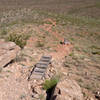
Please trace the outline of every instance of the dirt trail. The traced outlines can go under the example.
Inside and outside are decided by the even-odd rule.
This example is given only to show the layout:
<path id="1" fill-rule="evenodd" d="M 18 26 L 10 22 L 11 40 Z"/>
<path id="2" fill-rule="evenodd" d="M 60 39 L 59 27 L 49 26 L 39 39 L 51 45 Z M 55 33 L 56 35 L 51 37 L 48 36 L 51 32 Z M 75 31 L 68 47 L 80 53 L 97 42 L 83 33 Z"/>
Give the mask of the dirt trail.
<path id="1" fill-rule="evenodd" d="M 19 65 L 16 63 L 11 64 L 13 65 L 9 65 L 5 68 L 0 77 L 0 100 L 14 100 L 18 99 L 23 100 L 29 100 L 33 97 L 30 96 L 31 89 L 30 91 L 30 83 L 26 80 L 28 79 L 26 79 L 29 73 L 29 69 L 31 69 L 27 67 L 28 65 L 29 64 L 25 64 L 27 68 L 23 67 L 23 65 Z M 64 70 L 63 71 L 63 67 L 61 68 L 61 63 L 62 59 L 63 58 L 71 52 L 72 47 L 71 43 L 70 45 L 63 45 L 59 43 L 60 44 L 57 44 L 56 48 L 52 47 L 52 43 L 51 45 L 51 48 L 56 49 L 56 52 L 52 51 L 53 52 L 49 52 L 49 55 L 53 56 L 52 57 L 56 62 L 57 63 L 56 65 L 55 63 L 54 65 L 55 69 L 57 65 L 57 68 L 58 67 L 58 71 L 60 67 L 61 70 L 60 71 L 63 72 L 65 71 L 66 74 L 66 70 Z M 56 22 L 51 19 L 47 19 L 45 20 L 49 22 L 52 24 L 44 24 L 42 27 L 43 30 L 47 31 L 52 34 L 52 36 L 57 38 L 59 41 L 63 41 L 63 38 L 56 29 L 56 31 L 53 31 L 52 29 L 55 25 L 56 27 Z M 36 39 L 35 37 L 31 37 L 28 41 L 28 43 L 26 47 L 28 46 L 30 48 L 31 46 L 34 51 L 34 54 L 36 54 L 36 56 L 40 56 L 44 53 L 42 51 L 37 48 L 35 48 L 36 43 L 38 40 L 38 36 Z M 40 31 L 38 27 L 37 29 L 40 34 Z M 28 54 L 30 53 L 30 55 L 32 51 L 31 50 Z M 37 53 L 38 50 L 41 53 Z M 60 64 L 59 67 L 57 64 Z M 31 56 L 33 56 L 32 54 Z M 31 63 L 30 61 L 29 63 Z"/>
<path id="2" fill-rule="evenodd" d="M 62 41 L 63 41 L 63 37 L 61 35 L 60 37 L 60 33 L 59 35 L 56 29 L 55 33 L 53 30 L 52 32 L 52 29 L 55 25 L 56 27 L 56 21 L 55 21 L 51 19 L 47 19 L 43 20 L 46 21 L 52 24 L 44 24 L 43 29 L 49 32 L 55 37 Z"/>
<path id="3" fill-rule="evenodd" d="M 53 37 L 55 37 L 58 41 L 63 42 L 64 40 L 63 36 L 61 35 L 62 34 L 57 31 L 59 30 L 55 30 L 54 32 L 53 28 L 55 28 L 57 26 L 56 21 L 55 21 L 51 19 L 45 19 L 44 22 L 46 23 L 41 26 L 39 26 L 39 29 L 36 29 L 37 33 L 39 33 L 39 35 L 43 35 L 44 33 L 39 30 L 41 29 L 45 31 L 45 32 L 49 32 L 52 36 Z M 53 44 L 48 45 L 57 52 L 52 52 L 48 54 L 51 55 L 53 59 L 57 60 L 56 59 L 58 60 L 59 58 L 60 60 L 70 53 L 72 49 L 73 45 L 72 47 L 72 44 L 67 44 L 69 45 L 60 44 L 60 43 L 56 45 L 58 46 L 54 47 L 52 46 Z M 37 41 L 39 41 L 38 37 L 31 37 L 28 41 L 28 45 L 26 46 L 30 47 L 35 44 L 36 44 Z M 49 38 L 48 42 L 49 40 L 52 41 L 52 38 Z"/>
<path id="4" fill-rule="evenodd" d="M 59 43 L 56 48 L 56 52 L 53 52 L 49 54 L 52 55 L 53 58 L 56 59 L 62 59 L 63 58 L 70 53 L 72 49 L 72 45 L 71 44 L 67 45 L 61 44 Z M 59 33 L 56 29 L 55 33 L 53 30 L 52 32 L 52 29 L 55 25 L 56 27 L 56 21 L 55 21 L 51 19 L 46 19 L 45 21 L 49 22 L 51 24 L 44 24 L 43 27 L 44 30 L 49 32 L 50 33 L 60 41 L 62 41 L 63 43 L 64 39 Z"/>

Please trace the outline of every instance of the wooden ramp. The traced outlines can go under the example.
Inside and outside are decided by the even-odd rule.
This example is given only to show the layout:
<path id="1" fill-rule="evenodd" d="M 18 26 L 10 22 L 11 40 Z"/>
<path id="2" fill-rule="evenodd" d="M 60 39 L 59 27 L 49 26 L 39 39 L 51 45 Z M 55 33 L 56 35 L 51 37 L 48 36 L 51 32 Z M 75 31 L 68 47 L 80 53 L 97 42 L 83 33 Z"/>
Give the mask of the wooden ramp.
<path id="1" fill-rule="evenodd" d="M 50 56 L 42 56 L 38 63 L 36 64 L 34 69 L 33 70 L 31 74 L 31 79 L 42 79 L 44 77 L 46 70 L 48 66 L 51 62 L 52 57 Z"/>

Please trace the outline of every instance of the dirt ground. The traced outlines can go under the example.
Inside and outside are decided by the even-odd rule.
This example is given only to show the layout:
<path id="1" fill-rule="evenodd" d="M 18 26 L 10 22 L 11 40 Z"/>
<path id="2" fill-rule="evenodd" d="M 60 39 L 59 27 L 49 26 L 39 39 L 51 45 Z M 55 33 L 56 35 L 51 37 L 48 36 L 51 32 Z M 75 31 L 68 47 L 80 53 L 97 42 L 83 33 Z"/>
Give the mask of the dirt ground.
<path id="1" fill-rule="evenodd" d="M 19 62 L 15 62 L 9 65 L 5 68 L 2 70 L 0 74 L 1 74 L 0 85 L 1 86 L 0 89 L 1 90 L 0 93 L 1 97 L 0 95 L 0 100 L 18 100 L 16 99 L 23 100 L 30 100 L 32 99 L 31 92 L 31 85 L 29 81 L 28 83 L 28 76 L 29 76 L 32 69 L 33 68 L 29 66 L 34 66 L 35 61 L 33 64 L 28 57 L 25 58 L 28 58 L 24 61 Z M 59 61 L 63 59 L 64 59 L 65 55 L 68 55 L 72 48 L 71 44 L 67 45 L 63 45 L 59 43 L 56 47 L 57 48 L 53 48 L 51 49 L 56 49 L 56 52 L 53 52 L 47 53 L 45 50 L 44 55 L 48 54 L 47 55 L 51 55 L 53 59 L 53 60 L 61 62 Z M 36 44 L 35 42 L 39 41 L 38 40 L 38 38 L 32 39 L 32 36 L 27 42 L 27 44 L 25 48 L 22 52 L 28 56 L 30 56 L 34 57 L 34 55 L 36 52 L 31 50 L 30 52 L 30 46 L 31 48 L 31 49 L 35 49 L 37 51 L 36 49 L 38 48 L 34 47 L 35 46 L 30 44 Z M 44 31 L 49 31 L 54 36 L 60 40 L 58 41 L 62 41 L 64 39 L 62 38 L 59 39 L 59 37 L 58 33 L 52 32 L 53 21 L 51 19 L 52 24 L 50 25 L 47 24 L 48 26 L 48 28 L 46 28 L 46 24 L 42 27 L 39 27 L 44 29 Z M 35 55 L 38 56 L 34 58 L 40 58 L 41 55 L 43 55 L 43 50 L 41 54 L 41 50 L 40 49 L 39 53 Z M 50 28 L 49 29 L 49 30 L 46 29 Z M 38 30 L 39 32 L 39 29 Z M 41 34 L 42 36 L 42 33 Z M 52 47 L 52 44 L 51 45 Z"/>
<path id="2" fill-rule="evenodd" d="M 2 69 L 0 69 L 0 100 L 31 100 L 32 98 L 31 91 L 30 87 L 31 83 L 27 81 L 28 76 L 33 67 L 34 64 L 36 64 L 42 55 L 52 55 L 52 63 L 57 70 L 57 73 L 62 75 L 62 78 L 66 78 L 64 77 L 70 78 L 76 80 L 83 90 L 84 97 L 93 96 L 95 96 L 95 92 L 99 90 L 100 90 L 100 27 L 100 18 L 99 20 L 100 13 L 98 13 L 100 10 L 99 4 L 98 0 L 63 0 L 49 0 L 47 1 L 45 0 L 41 2 L 40 0 L 37 3 L 37 0 L 32 1 L 32 0 L 27 1 L 25 0 L 20 0 L 14 1 L 8 0 L 8 2 L 3 1 L 5 0 L 0 0 L 0 38 L 5 38 L 10 34 L 29 34 L 30 36 L 25 47 L 21 51 L 19 56 L 17 56 L 15 61 L 7 66 L 6 68 Z M 64 40 L 64 39 L 65 38 L 71 43 L 68 45 L 64 45 L 60 43 Z M 62 13 L 59 16 L 58 13 Z"/>

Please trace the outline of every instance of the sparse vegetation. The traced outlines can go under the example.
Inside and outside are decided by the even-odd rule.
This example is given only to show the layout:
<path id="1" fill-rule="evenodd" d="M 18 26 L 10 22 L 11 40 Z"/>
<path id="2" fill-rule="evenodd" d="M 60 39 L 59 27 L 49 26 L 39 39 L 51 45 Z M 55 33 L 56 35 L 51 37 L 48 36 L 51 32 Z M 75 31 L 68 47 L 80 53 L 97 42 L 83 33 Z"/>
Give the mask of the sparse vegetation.
<path id="1" fill-rule="evenodd" d="M 48 90 L 56 86 L 56 85 L 59 81 L 59 78 L 57 77 L 53 77 L 55 78 L 51 78 L 50 80 L 45 80 L 45 81 L 43 85 L 43 89 Z"/>
<path id="2" fill-rule="evenodd" d="M 44 43 L 40 41 L 37 41 L 36 47 L 44 47 Z"/>
<path id="3" fill-rule="evenodd" d="M 100 55 L 100 51 L 93 51 L 92 54 L 97 55 L 95 54 Z"/>
<path id="4" fill-rule="evenodd" d="M 1 36 L 7 35 L 7 31 L 4 27 L 1 31 L 0 35 L 3 35 Z"/>
<path id="5" fill-rule="evenodd" d="M 9 34 L 6 38 L 7 41 L 11 41 L 16 43 L 16 45 L 20 46 L 22 48 L 26 45 L 27 39 L 31 36 L 24 34 Z"/>

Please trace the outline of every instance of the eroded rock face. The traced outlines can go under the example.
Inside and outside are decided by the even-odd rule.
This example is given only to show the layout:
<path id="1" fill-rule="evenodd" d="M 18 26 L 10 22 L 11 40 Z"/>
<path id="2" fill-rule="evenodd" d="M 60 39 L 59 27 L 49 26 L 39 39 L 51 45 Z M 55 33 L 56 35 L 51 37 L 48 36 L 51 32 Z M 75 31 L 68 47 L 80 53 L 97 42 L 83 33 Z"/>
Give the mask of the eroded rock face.
<path id="1" fill-rule="evenodd" d="M 82 94 L 80 86 L 73 80 L 66 79 L 66 80 L 59 82 L 56 87 L 55 86 L 54 92 L 51 98 L 51 100 L 83 100 L 83 94 Z"/>
<path id="2" fill-rule="evenodd" d="M 20 47 L 19 47 L 13 42 L 8 42 L 0 41 L 0 66 L 1 68 L 8 64 L 8 63 L 14 59 L 15 59 L 16 55 L 20 49 Z"/>
<path id="3" fill-rule="evenodd" d="M 36 80 L 32 81 L 31 85 L 32 83 L 31 87 L 32 93 L 31 92 L 33 100 L 46 100 L 46 91 L 42 88 L 42 84 L 45 82 L 42 80 Z"/>

